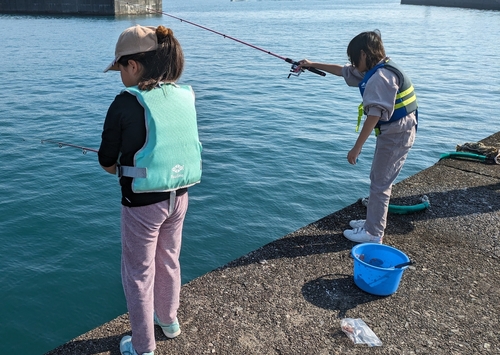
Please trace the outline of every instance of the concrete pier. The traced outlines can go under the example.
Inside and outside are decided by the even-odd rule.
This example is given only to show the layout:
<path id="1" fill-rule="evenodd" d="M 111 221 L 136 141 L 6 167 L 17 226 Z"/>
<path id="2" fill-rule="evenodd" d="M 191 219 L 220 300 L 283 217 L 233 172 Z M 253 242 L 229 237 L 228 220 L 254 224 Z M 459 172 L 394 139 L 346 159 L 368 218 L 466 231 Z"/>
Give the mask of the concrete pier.
<path id="1" fill-rule="evenodd" d="M 500 203 L 500 165 L 488 165 L 473 161 L 443 159 L 431 167 L 396 184 L 391 197 L 391 204 L 410 205 L 417 203 L 422 195 L 428 196 L 431 206 L 425 211 L 404 215 L 389 214 L 384 243 L 405 252 L 416 264 L 405 271 L 397 292 L 389 297 L 379 297 L 361 291 L 353 282 L 353 261 L 349 253 L 355 244 L 342 237 L 342 231 L 348 227 L 348 220 L 364 218 L 366 211 L 360 203 L 355 203 L 258 249 L 184 285 L 181 291 L 181 305 L 178 315 L 183 333 L 175 339 L 169 341 L 156 326 L 157 355 L 178 354 L 272 355 L 381 354 L 500 354 L 500 348 Z M 80 355 L 97 354 L 118 355 L 120 338 L 131 332 L 127 313 L 70 341 L 51 351 L 47 355 Z M 362 318 L 382 341 L 383 346 L 370 348 L 365 345 L 354 345 L 340 329 L 341 318 Z M 482 140 L 484 144 L 500 147 L 500 132 Z"/>
<path id="2" fill-rule="evenodd" d="M 153 9 L 155 11 L 162 11 L 162 0 L 133 0 L 129 1 L 119 0 L 0 0 L 0 13 L 7 14 L 42 14 L 53 15 L 57 14 L 72 15 L 112 16 L 115 15 L 135 15 L 152 13 L 147 8 Z"/>
<path id="3" fill-rule="evenodd" d="M 468 8 L 484 10 L 500 10 L 500 0 L 401 0 L 401 4 L 418 5 L 432 6 L 451 7 Z"/>

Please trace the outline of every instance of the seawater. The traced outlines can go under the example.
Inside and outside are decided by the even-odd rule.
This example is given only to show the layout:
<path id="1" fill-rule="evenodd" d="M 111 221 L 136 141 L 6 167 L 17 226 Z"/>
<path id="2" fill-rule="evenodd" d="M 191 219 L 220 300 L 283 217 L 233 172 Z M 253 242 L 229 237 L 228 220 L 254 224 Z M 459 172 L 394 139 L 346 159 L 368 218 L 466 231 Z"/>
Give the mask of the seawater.
<path id="1" fill-rule="evenodd" d="M 350 204 L 367 195 L 374 138 L 369 139 L 356 166 L 349 166 L 345 158 L 357 135 L 354 131 L 359 95 L 356 89 L 347 87 L 340 78 L 329 75 L 323 77 L 307 72 L 287 80 L 289 65 L 278 58 L 171 18 L 158 16 L 106 18 L 86 17 L 0 15 L 0 80 L 2 87 L 0 102 L 0 184 L 2 195 L 0 202 L 0 341 L 4 353 L 41 354 L 127 311 L 120 282 L 120 193 L 116 178 L 101 171 L 94 152 L 84 154 L 77 149 L 41 143 L 41 139 L 52 139 L 97 149 L 106 110 L 122 86 L 118 73 L 101 73 L 113 58 L 115 42 L 122 30 L 134 24 L 170 26 L 183 46 L 187 63 L 181 82 L 192 85 L 196 93 L 200 135 L 203 144 L 204 172 L 202 183 L 190 189 L 190 205 L 186 221 L 181 261 L 184 283 Z M 417 92 L 420 106 L 420 123 L 416 142 L 398 181 L 437 163 L 440 155 L 467 141 L 477 141 L 499 130 L 497 105 L 500 98 L 500 73 L 497 69 L 500 52 L 500 12 L 402 5 L 397 0 L 297 1 L 164 0 L 164 11 L 242 40 L 284 57 L 339 63 L 347 62 L 346 47 L 350 39 L 361 31 L 380 29 L 388 54 L 410 74 Z"/>

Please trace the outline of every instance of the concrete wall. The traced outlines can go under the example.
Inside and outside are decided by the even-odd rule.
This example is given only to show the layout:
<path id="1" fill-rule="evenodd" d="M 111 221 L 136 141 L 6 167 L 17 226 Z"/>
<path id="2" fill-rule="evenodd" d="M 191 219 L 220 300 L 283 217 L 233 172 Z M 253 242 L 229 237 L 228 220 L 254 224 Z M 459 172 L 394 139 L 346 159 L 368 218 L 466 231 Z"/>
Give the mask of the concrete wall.
<path id="1" fill-rule="evenodd" d="M 59 14 L 94 15 L 98 16 L 103 15 L 126 15 L 145 14 L 150 12 L 145 8 L 148 7 L 157 11 L 162 11 L 162 0 L 131 0 L 127 1 L 115 0 L 0 0 L 0 13 L 15 14 Z M 126 3 L 133 3 L 138 5 L 129 5 Z"/>
<path id="2" fill-rule="evenodd" d="M 454 7 L 469 8 L 487 10 L 500 10 L 500 0 L 401 0 L 401 4 L 423 5 L 432 6 Z"/>
<path id="3" fill-rule="evenodd" d="M 162 0 L 142 0 L 124 1 L 114 0 L 115 5 L 115 14 L 120 15 L 124 15 L 145 14 L 150 12 L 145 10 L 146 6 L 155 11 L 162 12 Z M 133 3 L 138 5 L 130 5 L 127 3 Z M 107 1 L 103 0 L 101 1 Z"/>

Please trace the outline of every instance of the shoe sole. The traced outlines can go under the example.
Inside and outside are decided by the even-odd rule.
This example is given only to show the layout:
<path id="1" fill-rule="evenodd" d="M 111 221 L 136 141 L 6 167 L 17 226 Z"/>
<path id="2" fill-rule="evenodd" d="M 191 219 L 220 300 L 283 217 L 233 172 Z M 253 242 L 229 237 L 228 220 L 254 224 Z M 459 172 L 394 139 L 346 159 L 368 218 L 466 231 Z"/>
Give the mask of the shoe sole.
<path id="1" fill-rule="evenodd" d="M 157 318 L 155 313 L 154 318 L 154 325 L 160 326 L 162 330 L 162 331 L 166 337 L 172 339 L 178 336 L 181 332 L 180 326 L 178 330 L 179 331 L 177 331 L 173 333 L 167 332 L 161 324 L 159 324 L 159 320 Z M 178 322 L 177 318 L 176 317 L 176 322 Z"/>
<path id="2" fill-rule="evenodd" d="M 176 338 L 179 334 L 180 336 L 181 331 L 180 328 L 177 332 L 171 333 L 170 333 L 163 331 L 164 335 L 168 338 L 171 339 Z"/>
<path id="3" fill-rule="evenodd" d="M 364 240 L 356 240 L 356 238 L 354 238 L 351 232 L 353 231 L 351 230 L 346 230 L 343 232 L 343 236 L 347 239 L 353 242 L 358 243 L 374 243 L 383 244 L 383 237 L 375 237 Z"/>

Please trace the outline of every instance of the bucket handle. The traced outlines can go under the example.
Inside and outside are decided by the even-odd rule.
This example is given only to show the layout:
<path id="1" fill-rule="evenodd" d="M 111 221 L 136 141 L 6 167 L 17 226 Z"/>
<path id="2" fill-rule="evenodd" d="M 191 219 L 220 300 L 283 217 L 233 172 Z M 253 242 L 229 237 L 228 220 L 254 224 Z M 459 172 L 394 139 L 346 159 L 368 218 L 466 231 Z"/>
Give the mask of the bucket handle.
<path id="1" fill-rule="evenodd" d="M 387 279 L 389 278 L 389 274 L 387 272 L 385 275 L 376 280 L 369 284 L 372 287 L 378 286 L 379 285 Z M 410 260 L 410 261 L 396 265 L 393 268 L 392 266 L 392 270 L 396 269 L 400 269 L 408 266 L 414 264 L 414 262 Z M 389 268 L 385 270 L 391 270 Z"/>
<path id="2" fill-rule="evenodd" d="M 415 262 L 411 260 L 410 261 L 396 265 L 395 267 L 394 265 L 394 269 L 399 268 L 406 267 L 404 266 L 409 266 L 415 264 Z"/>

